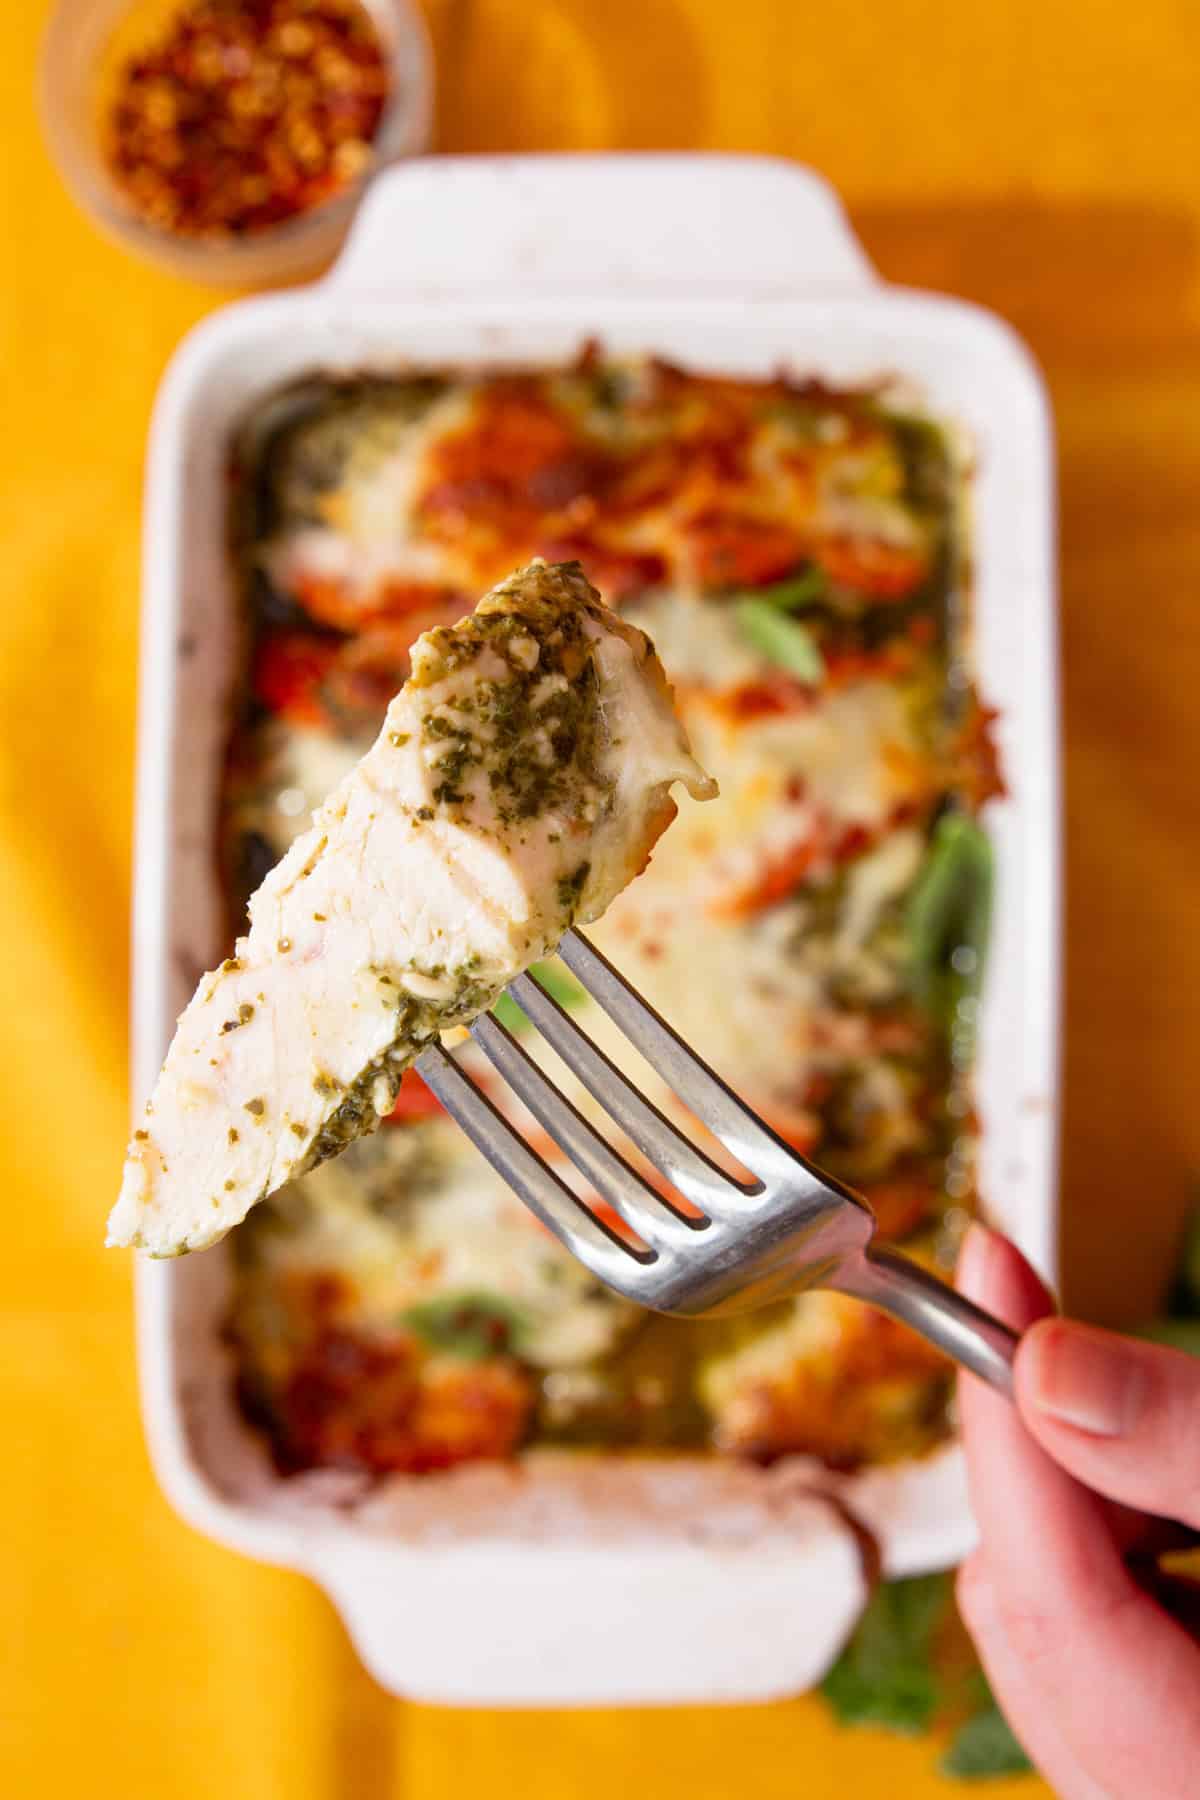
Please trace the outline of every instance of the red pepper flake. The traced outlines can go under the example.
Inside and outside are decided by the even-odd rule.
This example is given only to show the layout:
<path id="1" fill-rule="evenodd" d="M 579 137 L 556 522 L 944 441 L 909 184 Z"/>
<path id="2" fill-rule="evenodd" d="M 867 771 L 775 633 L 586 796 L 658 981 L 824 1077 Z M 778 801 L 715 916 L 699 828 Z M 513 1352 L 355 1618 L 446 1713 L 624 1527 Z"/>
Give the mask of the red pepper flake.
<path id="1" fill-rule="evenodd" d="M 330 199 L 362 174 L 388 97 L 389 75 L 379 35 L 361 0 L 194 0 L 174 17 L 165 37 L 121 65 L 106 124 L 105 151 L 113 178 L 142 219 L 163 229 L 190 236 L 239 236 L 267 230 Z"/>

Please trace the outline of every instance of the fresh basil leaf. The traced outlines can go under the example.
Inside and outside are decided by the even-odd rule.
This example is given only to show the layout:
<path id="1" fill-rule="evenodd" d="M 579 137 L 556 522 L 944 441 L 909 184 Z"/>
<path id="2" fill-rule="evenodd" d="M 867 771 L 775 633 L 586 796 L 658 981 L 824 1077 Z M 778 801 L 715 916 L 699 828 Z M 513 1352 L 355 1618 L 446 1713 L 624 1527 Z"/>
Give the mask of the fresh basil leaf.
<path id="1" fill-rule="evenodd" d="M 944 510 L 951 492 L 953 473 L 947 441 L 942 431 L 930 420 L 920 416 L 884 412 L 881 416 L 892 434 L 904 471 L 904 499 L 912 508 L 928 513 L 937 513 Z"/>
<path id="2" fill-rule="evenodd" d="M 941 1773 L 962 1779 L 1021 1772 L 1032 1766 L 1004 1719 L 982 1672 L 975 1669 L 965 1683 L 942 1681 L 934 1664 L 934 1646 L 952 1611 L 952 1574 L 942 1573 L 879 1585 L 849 1641 L 819 1688 L 842 1724 L 875 1726 L 911 1736 L 928 1728 L 940 1708 L 968 1704 L 974 1708 L 955 1734 L 941 1762 Z"/>
<path id="3" fill-rule="evenodd" d="M 817 642 L 808 628 L 762 597 L 742 600 L 736 603 L 737 621 L 747 641 L 774 664 L 807 683 L 816 684 L 823 678 L 825 665 Z"/>
<path id="4" fill-rule="evenodd" d="M 430 1347 L 466 1361 L 479 1361 L 508 1352 L 520 1334 L 524 1321 L 520 1310 L 501 1297 L 484 1292 L 462 1292 L 441 1297 L 416 1305 L 401 1314 L 400 1322 L 421 1337 Z"/>
<path id="5" fill-rule="evenodd" d="M 533 965 L 530 971 L 539 983 L 553 999 L 566 1008 L 578 1007 L 586 1001 L 587 997 L 585 990 L 563 965 L 555 961 L 542 961 Z"/>
<path id="6" fill-rule="evenodd" d="M 844 1663 L 840 1658 L 821 1683 L 821 1692 L 843 1726 L 876 1726 L 903 1735 L 917 1735 L 927 1729 L 937 1708 L 938 1692 L 936 1681 L 930 1669 L 897 1664 L 882 1678 L 866 1672 L 853 1660 Z"/>
<path id="7" fill-rule="evenodd" d="M 963 999 L 976 995 L 982 981 L 992 911 L 993 855 L 990 840 L 973 818 L 961 812 L 945 813 L 936 825 L 923 865 L 910 892 L 906 912 L 910 976 L 914 997 L 949 1028 Z"/>
<path id="8" fill-rule="evenodd" d="M 514 1000 L 505 992 L 500 994 L 490 1009 L 492 1015 L 511 1033 L 515 1035 L 529 1029 L 529 1021 Z"/>
<path id="9" fill-rule="evenodd" d="M 875 1725 L 905 1734 L 919 1733 L 929 1725 L 939 1704 L 939 1683 L 930 1657 L 935 1633 L 948 1612 L 951 1593 L 950 1577 L 944 1573 L 881 1584 L 876 1590 L 843 1651 L 822 1682 L 820 1690 L 840 1721 L 847 1725 Z"/>
<path id="10" fill-rule="evenodd" d="M 816 564 L 811 564 L 800 572 L 769 585 L 744 594 L 743 599 L 758 601 L 784 611 L 817 603 L 828 597 L 829 589 L 828 580 L 822 568 Z"/>
<path id="11" fill-rule="evenodd" d="M 566 1009 L 574 1009 L 584 1003 L 586 996 L 584 989 L 563 967 L 552 961 L 542 961 L 531 966 L 530 972 L 551 997 Z M 517 1034 L 529 1029 L 529 1021 L 517 1003 L 506 993 L 502 993 L 491 1009 L 492 1014 L 512 1033 Z"/>
<path id="12" fill-rule="evenodd" d="M 881 1642 L 884 1636 L 882 1627 L 886 1625 L 887 1640 L 901 1643 L 920 1656 L 928 1655 L 936 1632 L 943 1621 L 952 1598 L 952 1578 L 948 1573 L 939 1572 L 930 1575 L 885 1582 L 878 1591 L 880 1602 L 878 1621 Z"/>
<path id="13" fill-rule="evenodd" d="M 1033 1765 L 990 1693 L 983 1706 L 959 1727 L 939 1764 L 941 1774 L 965 1780 L 988 1778 L 1031 1771 Z"/>

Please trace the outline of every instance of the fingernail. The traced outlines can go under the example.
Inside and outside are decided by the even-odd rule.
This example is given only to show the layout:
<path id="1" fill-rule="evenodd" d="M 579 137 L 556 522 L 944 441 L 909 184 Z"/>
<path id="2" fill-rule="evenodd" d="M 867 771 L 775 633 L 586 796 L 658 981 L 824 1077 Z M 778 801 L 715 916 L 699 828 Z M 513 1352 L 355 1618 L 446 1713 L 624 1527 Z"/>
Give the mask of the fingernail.
<path id="1" fill-rule="evenodd" d="M 958 1255 L 956 1270 L 956 1285 L 961 1291 L 970 1295 L 976 1294 L 983 1286 L 996 1241 L 995 1236 L 988 1228 L 978 1221 L 971 1221 Z"/>
<path id="2" fill-rule="evenodd" d="M 1135 1349 L 1113 1333 L 1065 1321 L 1055 1321 L 1036 1328 L 1023 1347 L 1024 1391 L 1030 1402 L 1047 1417 L 1098 1437 L 1119 1437 L 1131 1431 L 1142 1409 L 1144 1377 Z"/>

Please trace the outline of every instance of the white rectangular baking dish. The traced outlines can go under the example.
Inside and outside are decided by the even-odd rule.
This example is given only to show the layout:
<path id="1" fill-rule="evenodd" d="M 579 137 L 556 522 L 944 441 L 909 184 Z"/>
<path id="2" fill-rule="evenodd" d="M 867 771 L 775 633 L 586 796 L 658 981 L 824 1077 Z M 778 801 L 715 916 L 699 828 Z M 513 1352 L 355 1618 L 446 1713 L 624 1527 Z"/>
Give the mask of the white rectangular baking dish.
<path id="1" fill-rule="evenodd" d="M 307 369 L 564 359 L 592 336 L 617 352 L 652 350 L 695 367 L 763 374 L 782 364 L 841 383 L 894 374 L 915 383 L 932 410 L 965 426 L 978 454 L 973 509 L 977 657 L 984 696 L 996 706 L 1009 795 L 989 812 L 999 863 L 994 945 L 981 1032 L 982 1183 L 994 1214 L 1048 1275 L 1053 1273 L 1057 1001 L 1057 760 L 1052 451 L 1043 387 L 1021 342 L 993 316 L 953 300 L 889 288 L 874 276 L 828 187 L 805 169 L 750 157 L 451 158 L 398 168 L 373 187 L 339 265 L 314 288 L 233 304 L 192 332 L 164 379 L 151 434 L 146 515 L 134 962 L 134 1099 L 145 1095 L 198 973 L 225 953 L 212 833 L 236 634 L 225 538 L 225 464 L 230 428 L 262 392 Z M 369 1668 L 395 1692 L 458 1703 L 568 1704 L 768 1698 L 810 1685 L 837 1649 L 862 1601 L 863 1579 L 854 1539 L 822 1493 L 831 1481 L 811 1466 L 785 1463 L 768 1472 L 691 1460 L 660 1465 L 542 1454 L 517 1466 L 396 1480 L 374 1495 L 327 1475 L 282 1484 L 235 1412 L 218 1328 L 228 1272 L 221 1250 L 139 1270 L 140 1355 L 148 1435 L 160 1480 L 179 1511 L 202 1531 L 240 1551 L 308 1572 L 332 1594 Z M 887 1571 L 909 1574 L 957 1561 L 973 1538 L 957 1449 L 836 1484 L 843 1500 L 880 1535 Z"/>

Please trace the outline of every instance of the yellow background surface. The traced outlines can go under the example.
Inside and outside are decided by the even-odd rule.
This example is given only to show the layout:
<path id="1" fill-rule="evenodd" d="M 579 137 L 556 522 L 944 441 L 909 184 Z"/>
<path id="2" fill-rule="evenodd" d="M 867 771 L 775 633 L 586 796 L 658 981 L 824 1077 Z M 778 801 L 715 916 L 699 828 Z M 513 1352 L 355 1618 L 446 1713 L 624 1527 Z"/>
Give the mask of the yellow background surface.
<path id="1" fill-rule="evenodd" d="M 0 1593 L 0 1788 L 10 1796 L 145 1796 L 157 1800 L 439 1800 L 483 1791 L 547 1800 L 621 1792 L 756 1799 L 939 1794 L 931 1745 L 835 1731 L 815 1700 L 751 1710 L 566 1715 L 455 1713 L 392 1703 L 362 1674 L 328 1605 L 300 1578 L 255 1567 L 201 1541 L 173 1519 L 151 1481 L 136 1420 L 128 1260 L 98 1247 L 126 1130 L 127 955 L 140 485 L 145 428 L 156 382 L 175 343 L 218 298 L 135 263 L 97 237 L 64 196 L 42 150 L 31 98 L 41 0 L 5 0 L 0 83 L 0 912 L 3 1257 L 0 1261 Z M 961 293 L 1000 309 L 1026 334 L 1049 374 L 1061 449 L 1069 916 L 1064 1191 L 1068 1299 L 1092 1317 L 1129 1321 L 1154 1305 L 1200 1151 L 1194 1040 L 1200 954 L 1195 728 L 1200 680 L 1200 291 L 1196 0 L 962 0 L 817 7 L 750 0 L 440 0 L 431 12 L 438 58 L 441 149 L 707 147 L 779 152 L 811 162 L 839 187 L 869 250 L 887 277 Z M 1027 1780 L 989 1786 L 990 1800 L 1046 1791 Z"/>

